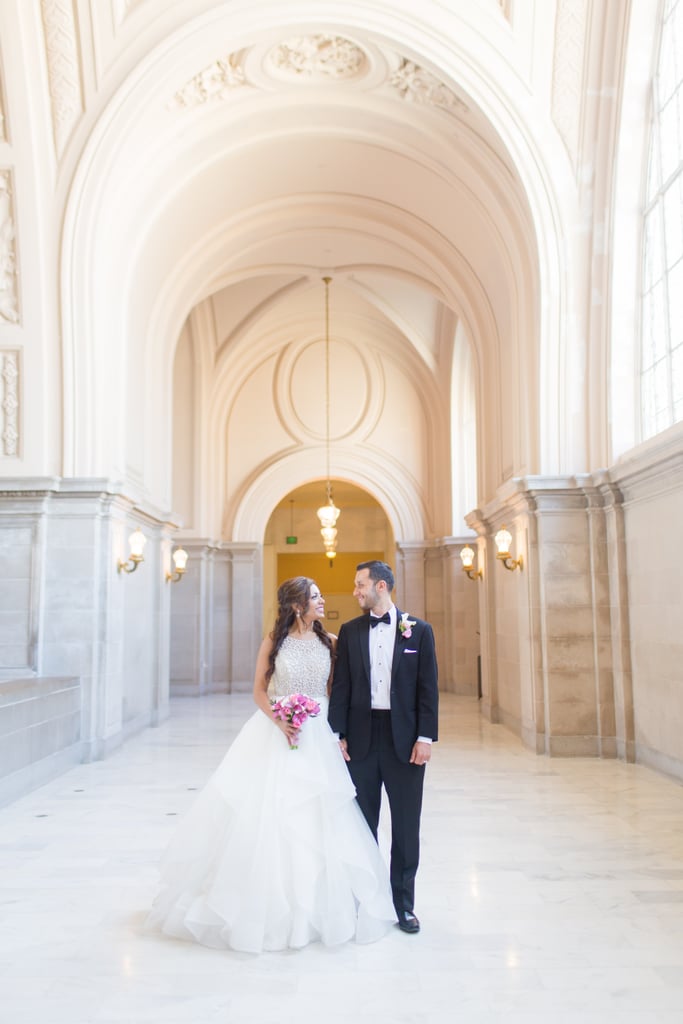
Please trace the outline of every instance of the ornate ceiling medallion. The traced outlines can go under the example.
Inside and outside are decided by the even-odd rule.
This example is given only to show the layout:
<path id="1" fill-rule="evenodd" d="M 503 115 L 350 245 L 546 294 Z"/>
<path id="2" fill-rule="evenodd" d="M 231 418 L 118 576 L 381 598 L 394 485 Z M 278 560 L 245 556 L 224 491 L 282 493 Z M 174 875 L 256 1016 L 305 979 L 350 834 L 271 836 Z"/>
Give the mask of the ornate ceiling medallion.
<path id="1" fill-rule="evenodd" d="M 291 38 L 268 51 L 267 62 L 271 71 L 282 77 L 300 79 L 325 79 L 337 81 L 351 79 L 364 72 L 367 60 L 363 50 L 350 40 L 343 37 L 321 34 Z"/>

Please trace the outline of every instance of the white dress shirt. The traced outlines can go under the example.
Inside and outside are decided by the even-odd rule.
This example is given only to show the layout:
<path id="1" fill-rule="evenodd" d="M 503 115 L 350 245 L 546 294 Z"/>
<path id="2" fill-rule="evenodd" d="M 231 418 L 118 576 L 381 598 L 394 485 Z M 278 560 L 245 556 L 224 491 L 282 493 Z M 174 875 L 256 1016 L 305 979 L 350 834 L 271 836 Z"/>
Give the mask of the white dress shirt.
<path id="1" fill-rule="evenodd" d="M 397 621 L 397 611 L 393 603 L 389 609 L 390 623 L 380 622 L 370 628 L 369 635 L 371 698 L 371 705 L 373 710 L 390 710 L 390 695 L 391 677 Z M 371 620 L 375 617 L 370 613 Z"/>
<path id="2" fill-rule="evenodd" d="M 392 667 L 397 624 L 397 608 L 392 604 L 388 610 L 390 617 L 390 623 L 381 622 L 370 627 L 369 636 L 370 666 L 371 694 L 371 704 L 372 710 L 390 710 L 390 694 Z M 417 741 L 421 742 L 432 743 L 432 738 L 419 736 Z M 370 613 L 370 618 L 376 617 Z"/>

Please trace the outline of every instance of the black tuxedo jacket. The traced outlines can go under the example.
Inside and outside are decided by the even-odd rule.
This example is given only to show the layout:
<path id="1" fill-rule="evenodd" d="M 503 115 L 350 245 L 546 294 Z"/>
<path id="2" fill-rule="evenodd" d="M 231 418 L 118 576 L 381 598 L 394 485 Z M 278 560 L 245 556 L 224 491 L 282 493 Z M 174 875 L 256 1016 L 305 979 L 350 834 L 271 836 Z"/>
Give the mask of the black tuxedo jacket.
<path id="1" fill-rule="evenodd" d="M 432 627 L 424 621 L 409 616 L 415 623 L 407 639 L 398 628 L 402 613 L 397 608 L 397 624 L 390 689 L 391 720 L 394 745 L 399 760 L 409 762 L 415 740 L 420 736 L 438 740 L 438 679 L 436 655 Z M 328 718 L 332 730 L 346 738 L 350 758 L 364 758 L 368 753 L 371 734 L 371 697 L 369 639 L 370 621 L 367 613 L 342 625 L 339 634 Z"/>

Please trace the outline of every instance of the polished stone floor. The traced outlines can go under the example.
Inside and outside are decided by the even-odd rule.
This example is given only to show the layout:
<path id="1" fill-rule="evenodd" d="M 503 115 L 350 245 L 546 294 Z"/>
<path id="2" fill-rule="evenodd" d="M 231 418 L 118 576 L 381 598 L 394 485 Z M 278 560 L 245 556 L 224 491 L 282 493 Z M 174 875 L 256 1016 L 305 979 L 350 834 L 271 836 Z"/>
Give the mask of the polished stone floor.
<path id="1" fill-rule="evenodd" d="M 475 700 L 443 696 L 442 736 L 428 770 L 417 906 L 424 927 L 417 937 L 395 931 L 371 946 L 348 945 L 330 950 L 314 944 L 302 951 L 253 956 L 212 950 L 143 933 L 141 925 L 156 887 L 156 865 L 169 834 L 253 706 L 248 696 L 176 701 L 170 721 L 133 739 L 108 761 L 83 765 L 0 812 L 0 1021 L 4 1024 L 252 1024 L 397 1024 L 457 1022 L 464 1024 L 679 1024 L 683 1019 L 683 786 L 644 767 L 609 761 L 548 759 L 531 754 L 505 728 L 482 721 Z"/>

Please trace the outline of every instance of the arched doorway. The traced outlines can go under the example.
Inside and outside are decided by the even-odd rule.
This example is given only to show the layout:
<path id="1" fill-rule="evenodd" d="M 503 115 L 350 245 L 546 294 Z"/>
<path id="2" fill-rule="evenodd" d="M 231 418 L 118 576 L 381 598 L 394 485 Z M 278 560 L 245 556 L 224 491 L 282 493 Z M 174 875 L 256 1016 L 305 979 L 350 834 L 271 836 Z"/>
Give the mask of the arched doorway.
<path id="1" fill-rule="evenodd" d="M 276 613 L 275 597 L 277 586 L 286 578 L 297 575 L 305 575 L 315 579 L 326 598 L 326 627 L 335 634 L 343 622 L 359 614 L 358 604 L 352 595 L 355 566 L 361 561 L 376 557 L 395 565 L 395 543 L 390 523 L 380 503 L 363 489 L 345 482 L 333 481 L 334 500 L 341 513 L 338 523 L 337 555 L 332 562 L 326 557 L 320 535 L 316 509 L 325 502 L 325 481 L 318 481 L 292 490 L 274 509 L 265 531 L 264 550 L 264 626 L 273 623 Z"/>

